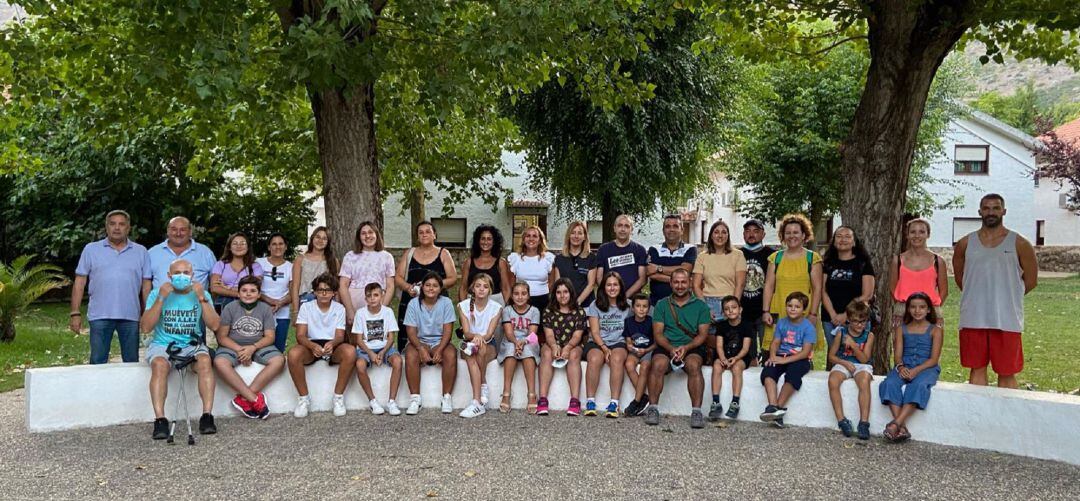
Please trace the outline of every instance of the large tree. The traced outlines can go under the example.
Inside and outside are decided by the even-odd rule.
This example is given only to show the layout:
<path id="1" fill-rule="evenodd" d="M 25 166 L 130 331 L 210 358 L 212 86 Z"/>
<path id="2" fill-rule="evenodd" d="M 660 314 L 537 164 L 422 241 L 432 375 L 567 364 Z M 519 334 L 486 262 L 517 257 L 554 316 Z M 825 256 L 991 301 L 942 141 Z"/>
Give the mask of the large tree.
<path id="1" fill-rule="evenodd" d="M 716 13 L 717 36 L 731 38 L 748 51 L 762 56 L 817 55 L 847 41 L 865 38 L 871 55 L 865 83 L 849 134 L 841 148 L 841 166 L 849 187 L 844 191 L 841 212 L 843 220 L 863 236 L 878 270 L 889 270 L 888 260 L 899 251 L 902 216 L 918 134 L 934 77 L 946 56 L 963 40 L 978 40 L 987 47 L 983 62 L 1003 62 L 1007 53 L 1020 59 L 1039 58 L 1049 63 L 1066 62 L 1080 68 L 1080 9 L 1068 8 L 1058 0 L 804 0 L 784 1 L 762 0 L 705 0 L 688 4 Z M 877 297 L 887 306 L 891 301 L 886 279 L 878 280 Z M 878 353 L 879 368 L 888 362 L 881 356 L 887 353 L 887 347 Z"/>
<path id="2" fill-rule="evenodd" d="M 615 65 L 635 80 L 648 82 L 656 95 L 646 102 L 610 108 L 596 107 L 575 81 L 589 81 L 590 75 L 570 74 L 564 79 L 550 82 L 508 107 L 521 131 L 534 188 L 549 192 L 564 217 L 602 215 L 605 241 L 613 238 L 614 219 L 620 212 L 636 216 L 652 216 L 659 207 L 672 208 L 682 205 L 709 182 L 707 157 L 725 145 L 725 125 L 743 66 L 724 50 L 696 51 L 693 46 L 704 34 L 703 25 L 690 12 L 682 12 L 648 44 L 650 49 L 633 60 L 621 60 Z"/>
<path id="3" fill-rule="evenodd" d="M 587 0 L 488 1 L 384 0 L 274 0 L 270 2 L 166 0 L 149 4 L 136 0 L 18 1 L 32 17 L 25 23 L 5 27 L 1 49 L 6 57 L 5 82 L 16 105 L 61 97 L 69 108 L 97 106 L 110 112 L 103 123 L 120 122 L 134 127 L 166 121 L 191 120 L 196 152 L 190 167 L 193 172 L 212 169 L 215 155 L 234 154 L 249 159 L 253 170 L 278 162 L 293 162 L 292 171 L 305 172 L 318 164 L 329 225 L 342 249 L 359 219 L 382 220 L 381 164 L 376 138 L 376 91 L 387 88 L 398 102 L 414 102 L 429 130 L 452 119 L 455 112 L 471 118 L 491 110 L 489 93 L 527 91 L 567 71 L 584 76 L 577 83 L 596 103 L 612 106 L 649 97 L 649 88 L 626 77 L 611 61 L 633 58 L 654 26 L 664 25 L 664 16 L 646 19 L 627 16 L 646 2 L 595 2 Z M 299 146 L 281 152 L 282 145 Z M 308 142 L 291 141 L 298 135 Z"/>

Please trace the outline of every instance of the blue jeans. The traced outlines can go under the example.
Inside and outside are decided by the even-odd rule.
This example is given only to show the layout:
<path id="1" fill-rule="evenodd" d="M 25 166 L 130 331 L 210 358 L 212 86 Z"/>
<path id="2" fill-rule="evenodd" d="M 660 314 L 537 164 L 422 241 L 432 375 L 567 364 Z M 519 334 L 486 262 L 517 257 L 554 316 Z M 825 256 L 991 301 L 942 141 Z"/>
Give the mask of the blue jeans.
<path id="1" fill-rule="evenodd" d="M 139 361 L 138 351 L 139 347 L 139 322 L 133 320 L 111 319 L 98 319 L 89 322 L 90 332 L 90 364 L 103 364 L 108 362 L 113 333 L 117 333 L 119 340 L 123 362 L 127 363 Z"/>
<path id="2" fill-rule="evenodd" d="M 275 336 L 274 346 L 282 353 L 285 353 L 285 348 L 287 341 L 290 324 L 290 318 L 283 318 L 281 319 L 276 319 Z"/>

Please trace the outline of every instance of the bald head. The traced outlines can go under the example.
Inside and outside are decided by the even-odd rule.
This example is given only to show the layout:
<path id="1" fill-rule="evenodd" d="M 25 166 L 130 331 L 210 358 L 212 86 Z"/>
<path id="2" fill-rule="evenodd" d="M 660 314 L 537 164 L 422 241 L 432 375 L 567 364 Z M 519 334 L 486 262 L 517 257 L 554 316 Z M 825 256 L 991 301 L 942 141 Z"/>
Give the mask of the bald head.
<path id="1" fill-rule="evenodd" d="M 177 259 L 170 264 L 169 269 L 169 276 L 179 273 L 190 275 L 193 275 L 193 269 L 192 265 L 188 260 L 184 259 Z"/>

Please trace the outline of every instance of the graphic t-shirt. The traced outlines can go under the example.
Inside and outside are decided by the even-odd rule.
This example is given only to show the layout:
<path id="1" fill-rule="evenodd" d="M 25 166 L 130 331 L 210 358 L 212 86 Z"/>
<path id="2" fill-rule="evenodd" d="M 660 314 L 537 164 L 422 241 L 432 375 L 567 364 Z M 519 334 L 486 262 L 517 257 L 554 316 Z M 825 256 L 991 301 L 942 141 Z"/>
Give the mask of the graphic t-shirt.
<path id="1" fill-rule="evenodd" d="M 842 359 L 857 364 L 864 364 L 855 355 L 853 349 L 842 344 L 837 348 L 837 356 Z M 830 335 L 834 335 L 834 343 L 842 343 L 844 335 L 849 335 L 849 329 L 845 326 L 837 326 Z M 857 336 L 852 337 L 858 346 L 860 351 L 865 350 L 865 345 L 868 339 L 870 330 L 866 329 Z"/>
<path id="2" fill-rule="evenodd" d="M 680 242 L 679 247 L 672 252 L 664 243 L 649 248 L 647 252 L 649 264 L 661 266 L 667 271 L 683 264 L 694 264 L 698 255 L 696 246 Z M 650 305 L 654 305 L 661 299 L 670 296 L 672 290 L 669 283 L 650 279 Z"/>
<path id="3" fill-rule="evenodd" d="M 645 248 L 632 240 L 624 247 L 617 246 L 615 241 L 602 244 L 598 250 L 598 257 L 599 265 L 602 271 L 601 275 L 609 271 L 617 272 L 624 282 L 624 287 L 629 287 L 639 279 L 638 266 L 646 266 L 648 258 Z M 599 285 L 602 291 L 602 284 Z M 602 279 L 602 275 L 598 280 Z"/>
<path id="4" fill-rule="evenodd" d="M 202 310 L 194 292 L 190 290 L 186 293 L 181 293 L 174 291 L 165 298 L 159 320 L 155 326 L 152 344 L 167 346 L 171 342 L 175 342 L 181 346 L 187 346 L 190 341 L 202 339 L 204 335 L 204 328 L 202 318 Z M 159 295 L 159 289 L 154 289 L 148 297 L 145 310 L 149 310 L 155 303 Z M 204 291 L 204 298 L 208 301 L 212 300 L 210 294 Z"/>
<path id="5" fill-rule="evenodd" d="M 768 266 L 768 257 L 775 251 L 771 247 L 763 246 L 756 250 L 749 250 L 744 247 L 741 251 L 745 257 L 747 274 L 741 301 L 743 310 L 742 319 L 753 321 L 760 318 L 763 312 L 763 294 Z"/>
<path id="6" fill-rule="evenodd" d="M 540 324 L 540 317 L 539 310 L 535 307 L 531 306 L 523 313 L 518 313 L 511 304 L 502 308 L 502 323 L 505 324 L 509 323 L 512 327 L 516 339 L 521 340 L 527 338 L 529 334 L 529 325 Z"/>
<path id="7" fill-rule="evenodd" d="M 780 339 L 781 343 L 777 353 L 778 355 L 789 356 L 798 353 L 803 349 L 803 345 L 807 343 L 813 345 L 817 339 L 815 326 L 808 320 L 803 318 L 796 324 L 786 317 L 781 317 L 776 324 L 774 336 Z"/>
<path id="8" fill-rule="evenodd" d="M 287 297 L 290 292 L 290 284 L 292 280 L 292 275 L 293 263 L 287 261 L 280 265 L 272 265 L 266 257 L 260 258 L 256 261 L 262 268 L 264 272 L 262 279 L 261 292 L 272 299 L 281 299 Z M 276 315 L 276 319 L 290 319 L 291 305 L 286 305 L 279 309 Z"/>
<path id="9" fill-rule="evenodd" d="M 582 337 L 587 329 L 586 319 L 584 310 L 579 308 L 575 311 L 567 313 L 545 309 L 543 316 L 543 327 L 551 329 L 557 345 L 561 347 L 566 346 L 571 339 L 575 331 L 582 331 Z"/>
<path id="10" fill-rule="evenodd" d="M 653 318 L 647 315 L 643 321 L 638 321 L 633 314 L 624 319 L 624 327 L 623 336 L 630 339 L 634 347 L 643 349 L 648 348 L 654 344 L 654 338 L 652 330 Z"/>
<path id="11" fill-rule="evenodd" d="M 625 324 L 624 321 L 627 317 L 632 315 L 630 308 L 620 309 L 613 304 L 605 311 L 598 308 L 595 302 L 586 309 L 586 315 L 589 317 L 594 317 L 598 319 L 599 327 L 599 334 L 603 342 L 607 347 L 624 341 L 623 334 Z"/>
<path id="12" fill-rule="evenodd" d="M 862 293 L 862 280 L 865 275 L 875 276 L 873 267 L 869 260 L 863 260 L 859 258 L 854 258 L 846 261 L 835 259 L 823 262 L 823 267 L 825 283 L 825 291 L 833 305 L 834 310 L 838 313 L 844 312 L 848 304 Z M 825 322 L 831 322 L 831 317 L 822 305 L 821 312 L 821 319 Z"/>
<path id="13" fill-rule="evenodd" d="M 404 321 L 405 326 L 417 327 L 417 336 L 420 341 L 430 346 L 436 346 L 442 339 L 444 324 L 453 324 L 456 320 L 452 301 L 447 296 L 439 296 L 434 307 L 425 306 L 422 300 L 409 301 Z"/>
<path id="14" fill-rule="evenodd" d="M 389 340 L 390 334 L 398 332 L 399 328 L 393 312 L 389 307 L 381 306 L 377 313 L 372 313 L 366 306 L 357 310 L 354 320 L 352 330 L 353 334 L 361 335 L 366 345 L 373 351 L 379 351 L 383 349 Z"/>
<path id="15" fill-rule="evenodd" d="M 751 339 L 750 348 L 747 353 L 749 355 L 757 352 L 755 347 L 756 341 L 756 330 L 750 322 L 741 321 L 739 325 L 733 326 L 725 319 L 714 323 L 716 329 L 717 335 L 723 339 L 723 348 L 724 356 L 728 358 L 735 357 L 741 350 L 745 339 Z"/>
<path id="16" fill-rule="evenodd" d="M 347 313 L 343 305 L 335 301 L 331 302 L 327 311 L 322 311 L 316 301 L 309 301 L 302 304 L 298 312 L 296 320 L 296 325 L 307 325 L 307 336 L 312 341 L 328 341 L 334 339 L 336 330 L 345 330 Z"/>
<path id="17" fill-rule="evenodd" d="M 221 323 L 229 326 L 228 337 L 241 346 L 255 344 L 264 336 L 266 330 L 274 330 L 276 322 L 270 306 L 260 301 L 251 311 L 246 310 L 239 301 L 233 301 L 223 308 L 221 314 Z"/>

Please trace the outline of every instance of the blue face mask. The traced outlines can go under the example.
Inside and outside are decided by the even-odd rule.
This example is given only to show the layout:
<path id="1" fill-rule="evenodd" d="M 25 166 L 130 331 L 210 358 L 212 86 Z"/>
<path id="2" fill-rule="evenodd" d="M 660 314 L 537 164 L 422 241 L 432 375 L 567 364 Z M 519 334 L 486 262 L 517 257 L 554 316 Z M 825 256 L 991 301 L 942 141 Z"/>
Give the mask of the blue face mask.
<path id="1" fill-rule="evenodd" d="M 192 278 L 188 275 L 180 273 L 177 273 L 171 276 L 170 281 L 174 288 L 178 290 L 186 290 L 191 286 L 192 282 Z"/>

